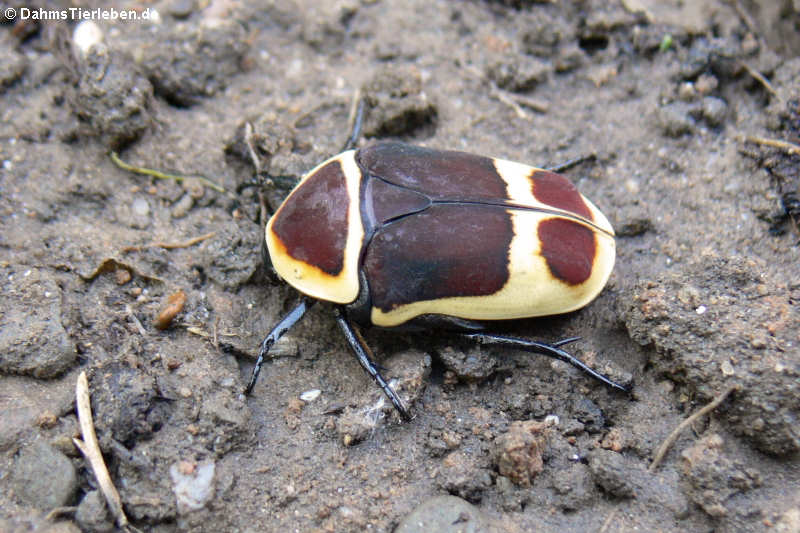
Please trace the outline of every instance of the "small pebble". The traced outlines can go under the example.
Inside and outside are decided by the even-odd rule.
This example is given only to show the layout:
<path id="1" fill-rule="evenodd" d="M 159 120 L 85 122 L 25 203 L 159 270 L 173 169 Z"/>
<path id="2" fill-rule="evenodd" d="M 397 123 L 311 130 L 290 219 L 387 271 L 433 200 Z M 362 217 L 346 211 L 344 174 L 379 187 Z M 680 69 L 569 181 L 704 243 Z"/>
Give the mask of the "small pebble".
<path id="1" fill-rule="evenodd" d="M 303 401 L 307 403 L 311 402 L 317 399 L 321 394 L 321 390 L 317 389 L 312 389 L 301 393 L 300 398 Z"/>
<path id="2" fill-rule="evenodd" d="M 97 490 L 92 490 L 86 494 L 79 504 L 75 513 L 75 520 L 83 531 L 89 532 L 102 533 L 110 532 L 114 530 L 114 522 L 107 508 L 105 500 L 102 494 Z"/>
<path id="3" fill-rule="evenodd" d="M 11 482 L 8 486 L 19 498 L 24 503 L 43 511 L 48 511 L 53 508 L 66 505 L 72 498 L 77 488 L 77 476 L 75 468 L 70 460 L 62 453 L 43 441 L 36 441 L 20 451 L 11 470 Z"/>
<path id="4" fill-rule="evenodd" d="M 702 101 L 702 116 L 710 126 L 717 126 L 723 123 L 727 115 L 728 106 L 726 102 L 719 98 L 711 96 L 705 96 Z"/>
<path id="5" fill-rule="evenodd" d="M 103 41 L 103 33 L 98 24 L 91 20 L 84 20 L 77 24 L 73 32 L 73 42 L 76 49 L 80 55 L 85 56 L 93 46 Z"/>
<path id="6" fill-rule="evenodd" d="M 125 268 L 118 268 L 115 272 L 115 282 L 119 285 L 123 285 L 129 282 L 132 278 L 131 272 Z"/>
<path id="7" fill-rule="evenodd" d="M 195 204 L 195 200 L 190 194 L 186 193 L 172 206 L 171 214 L 172 218 L 182 218 L 186 216 Z"/>
<path id="8" fill-rule="evenodd" d="M 707 96 L 717 88 L 719 83 L 717 78 L 715 76 L 707 74 L 701 74 L 696 81 L 695 86 L 698 93 L 702 96 Z"/>
<path id="9" fill-rule="evenodd" d="M 695 121 L 689 114 L 690 108 L 688 103 L 678 101 L 667 104 L 659 108 L 658 113 L 658 119 L 664 134 L 670 137 L 678 137 L 694 130 L 695 126 Z"/>
<path id="10" fill-rule="evenodd" d="M 188 461 L 181 461 L 170 466 L 170 474 L 173 484 L 173 490 L 176 497 L 179 514 L 184 514 L 201 509 L 205 506 L 214 494 L 214 484 L 215 464 L 210 461 L 200 463 L 190 469 L 186 466 Z"/>
<path id="11" fill-rule="evenodd" d="M 726 360 L 721 363 L 720 368 L 723 374 L 723 375 L 728 376 L 732 375 L 736 372 L 735 371 L 730 361 Z"/>
<path id="12" fill-rule="evenodd" d="M 147 217 L 150 213 L 150 208 L 148 203 L 145 199 L 141 197 L 137 197 L 133 202 L 132 206 L 132 210 L 135 215 L 139 217 Z"/>
<path id="13" fill-rule="evenodd" d="M 461 498 L 449 495 L 434 497 L 425 501 L 404 518 L 393 532 L 396 533 L 425 533 L 429 532 L 452 533 L 475 533 L 489 530 L 486 519 L 479 509 Z"/>
<path id="14" fill-rule="evenodd" d="M 193 0 L 174 0 L 168 5 L 167 9 L 168 13 L 177 19 L 184 19 L 189 17 L 195 9 L 195 4 Z"/>

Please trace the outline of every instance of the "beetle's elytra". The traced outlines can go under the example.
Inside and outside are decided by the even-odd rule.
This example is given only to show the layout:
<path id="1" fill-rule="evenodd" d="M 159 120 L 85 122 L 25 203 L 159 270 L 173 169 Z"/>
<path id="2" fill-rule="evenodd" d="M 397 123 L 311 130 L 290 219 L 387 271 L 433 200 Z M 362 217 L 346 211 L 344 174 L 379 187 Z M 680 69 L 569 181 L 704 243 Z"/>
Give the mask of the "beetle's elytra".
<path id="1" fill-rule="evenodd" d="M 383 380 L 357 335 L 353 336 L 349 321 L 382 327 L 443 325 L 473 332 L 483 327 L 477 321 L 512 319 L 565 313 L 584 306 L 597 296 L 609 278 L 615 259 L 614 231 L 605 216 L 564 177 L 554 172 L 504 160 L 451 151 L 442 151 L 399 143 L 381 143 L 335 155 L 305 175 L 265 226 L 265 243 L 273 266 L 279 276 L 306 296 L 337 304 L 337 319 L 360 361 L 382 386 L 402 415 L 407 416 L 404 405 Z M 622 387 L 595 373 L 558 347 L 566 342 L 550 345 L 474 332 L 483 341 L 510 344 L 567 360 L 614 386 Z M 307 299 L 294 311 L 296 319 L 284 319 L 265 341 L 249 390 L 269 345 L 300 318 L 312 300 Z"/>
<path id="2" fill-rule="evenodd" d="M 287 198 L 266 226 L 266 243 L 276 273 L 301 292 L 318 299 L 350 305 L 357 300 L 368 307 L 371 325 L 394 327 L 424 314 L 438 314 L 476 320 L 511 319 L 564 313 L 584 306 L 600 292 L 611 272 L 615 257 L 614 232 L 605 216 L 563 176 L 516 163 L 458 152 L 448 152 L 395 143 L 384 143 L 339 154 L 311 171 Z M 358 300 L 360 291 L 369 295 Z M 365 316 L 361 309 L 354 316 Z"/>

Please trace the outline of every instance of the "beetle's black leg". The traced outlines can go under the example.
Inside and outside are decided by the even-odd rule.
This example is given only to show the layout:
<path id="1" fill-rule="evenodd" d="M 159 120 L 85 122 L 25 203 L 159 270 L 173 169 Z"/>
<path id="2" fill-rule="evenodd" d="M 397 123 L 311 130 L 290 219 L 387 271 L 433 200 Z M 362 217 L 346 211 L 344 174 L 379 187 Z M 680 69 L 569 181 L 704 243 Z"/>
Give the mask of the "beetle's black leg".
<path id="1" fill-rule="evenodd" d="M 262 341 L 258 357 L 252 372 L 250 380 L 245 390 L 245 394 L 249 394 L 253 389 L 267 354 L 273 345 L 295 324 L 303 317 L 305 313 L 317 300 L 306 297 L 303 297 L 298 305 L 279 322 Z"/>
<path id="2" fill-rule="evenodd" d="M 551 167 L 545 169 L 545 170 L 557 173 L 563 172 L 580 164 L 586 161 L 593 160 L 597 159 L 594 153 L 582 156 L 567 161 L 558 165 Z"/>
<path id="3" fill-rule="evenodd" d="M 575 337 L 571 337 L 560 340 L 554 343 L 552 343 L 552 346 L 558 347 L 575 342 L 582 339 L 578 336 Z"/>
<path id="4" fill-rule="evenodd" d="M 355 96 L 354 103 L 354 107 L 352 115 L 352 128 L 349 136 L 342 149 L 342 151 L 347 151 L 355 147 L 362 130 L 365 107 L 365 101 L 358 92 Z"/>
<path id="5" fill-rule="evenodd" d="M 629 388 L 619 384 L 592 369 L 575 357 L 559 347 L 579 339 L 576 337 L 565 339 L 553 344 L 549 344 L 520 338 L 482 333 L 467 333 L 462 335 L 485 344 L 491 344 L 508 346 L 531 352 L 543 354 L 563 361 L 579 369 L 613 388 L 626 392 L 630 392 Z"/>
<path id="6" fill-rule="evenodd" d="M 411 420 L 408 410 L 401 399 L 385 380 L 382 376 L 376 364 L 372 359 L 370 350 L 358 332 L 353 327 L 347 318 L 345 310 L 338 305 L 335 310 L 336 319 L 344 335 L 354 354 L 363 368 L 376 382 L 383 391 L 405 422 Z"/>

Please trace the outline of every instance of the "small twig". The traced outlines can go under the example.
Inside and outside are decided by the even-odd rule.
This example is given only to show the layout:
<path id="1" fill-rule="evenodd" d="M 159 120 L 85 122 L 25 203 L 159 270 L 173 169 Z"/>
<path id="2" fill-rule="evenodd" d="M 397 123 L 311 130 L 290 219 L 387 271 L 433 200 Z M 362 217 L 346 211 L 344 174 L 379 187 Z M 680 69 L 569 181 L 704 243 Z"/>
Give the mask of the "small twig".
<path id="1" fill-rule="evenodd" d="M 660 446 L 651 464 L 648 469 L 648 472 L 654 472 L 662 461 L 668 450 L 677 439 L 682 431 L 688 427 L 701 417 L 709 413 L 715 409 L 734 391 L 738 389 L 738 386 L 734 385 L 715 398 L 714 400 L 687 418 L 675 428 Z"/>
<path id="2" fill-rule="evenodd" d="M 121 528 L 127 527 L 129 523 L 123 509 L 119 494 L 114 486 L 101 453 L 94 426 L 91 410 L 88 381 L 85 372 L 81 372 L 77 380 L 76 391 L 77 410 L 83 441 L 73 437 L 73 442 L 89 462 L 96 478 L 100 489 L 117 524 Z"/>
<path id="3" fill-rule="evenodd" d="M 254 130 L 252 125 L 249 121 L 244 124 L 244 141 L 255 170 L 255 176 L 258 177 L 261 173 L 261 168 L 260 161 L 256 153 L 253 143 Z"/>
<path id="4" fill-rule="evenodd" d="M 74 515 L 77 509 L 77 506 L 64 506 L 60 507 L 57 507 L 53 509 L 43 518 L 47 521 L 51 521 L 61 516 L 66 515 Z"/>
<path id="5" fill-rule="evenodd" d="M 773 96 L 777 98 L 779 97 L 777 92 L 768 80 L 761 73 L 750 66 L 746 63 L 740 61 L 740 65 L 755 79 Z"/>
<path id="6" fill-rule="evenodd" d="M 128 317 L 133 323 L 142 337 L 147 337 L 147 332 L 141 323 L 135 315 L 130 305 L 125 304 L 125 311 Z"/>
<path id="7" fill-rule="evenodd" d="M 211 334 L 210 334 L 206 331 L 198 327 L 194 326 L 189 326 L 187 327 L 186 328 L 187 332 L 200 336 L 207 339 L 211 338 Z"/>
<path id="8" fill-rule="evenodd" d="M 214 332 L 210 333 L 201 327 L 193 325 L 184 325 L 186 331 L 190 333 L 204 338 L 214 342 L 219 342 L 219 337 L 236 337 L 240 334 L 232 332 L 218 331 L 215 323 L 214 328 Z"/>
<path id="9" fill-rule="evenodd" d="M 525 107 L 527 107 L 535 111 L 542 113 L 547 113 L 549 110 L 549 106 L 546 102 L 535 99 L 531 97 L 519 94 L 513 94 L 509 96 L 514 99 L 516 102 Z"/>
<path id="10" fill-rule="evenodd" d="M 518 117 L 525 120 L 530 120 L 529 116 L 516 101 L 503 91 L 501 90 L 492 82 L 491 86 L 490 94 L 496 98 L 501 102 L 512 108 Z"/>
<path id="11" fill-rule="evenodd" d="M 512 108 L 518 117 L 525 120 L 529 120 L 532 118 L 521 108 L 524 106 L 538 112 L 545 113 L 549 110 L 548 104 L 526 96 L 517 94 L 511 94 L 499 88 L 494 81 L 485 77 L 478 69 L 473 66 L 469 66 L 464 70 L 478 79 L 488 84 L 491 96 Z"/>
<path id="12" fill-rule="evenodd" d="M 209 232 L 209 233 L 196 237 L 190 239 L 186 241 L 174 243 L 159 241 L 144 245 L 133 245 L 122 247 L 121 250 L 124 253 L 134 251 L 140 251 L 149 248 L 161 248 L 170 250 L 173 249 L 187 248 L 199 243 L 212 237 L 217 233 L 215 232 Z"/>
<path id="13" fill-rule="evenodd" d="M 757 30 L 756 25 L 752 18 L 743 7 L 739 1 L 740 0 L 728 0 L 728 2 L 733 8 L 737 14 L 747 27 L 749 31 L 755 35 L 757 35 Z"/>
<path id="14" fill-rule="evenodd" d="M 773 139 L 754 136 L 745 136 L 744 138 L 745 142 L 767 146 L 783 150 L 790 155 L 800 154 L 800 145 L 777 139 Z"/>
<path id="15" fill-rule="evenodd" d="M 218 326 L 220 318 L 221 317 L 217 316 L 213 327 L 213 337 L 212 344 L 217 351 L 220 349 L 219 344 Z"/>
<path id="16" fill-rule="evenodd" d="M 615 507 L 604 521 L 601 527 L 598 531 L 598 533 L 605 533 L 616 516 L 620 508 L 619 506 Z"/>
<path id="17" fill-rule="evenodd" d="M 188 178 L 196 178 L 205 185 L 219 192 L 224 193 L 228 192 L 224 188 L 211 180 L 201 175 L 192 176 L 186 175 L 168 173 L 144 167 L 134 166 L 123 161 L 119 158 L 117 153 L 112 151 L 110 155 L 111 160 L 119 167 L 125 170 L 139 174 L 153 177 L 159 179 L 164 179 L 173 180 L 180 183 Z"/>
<path id="18" fill-rule="evenodd" d="M 267 199 L 265 195 L 262 190 L 258 190 L 259 210 L 259 224 L 262 228 L 266 223 L 270 217 L 272 211 L 268 205 Z"/>

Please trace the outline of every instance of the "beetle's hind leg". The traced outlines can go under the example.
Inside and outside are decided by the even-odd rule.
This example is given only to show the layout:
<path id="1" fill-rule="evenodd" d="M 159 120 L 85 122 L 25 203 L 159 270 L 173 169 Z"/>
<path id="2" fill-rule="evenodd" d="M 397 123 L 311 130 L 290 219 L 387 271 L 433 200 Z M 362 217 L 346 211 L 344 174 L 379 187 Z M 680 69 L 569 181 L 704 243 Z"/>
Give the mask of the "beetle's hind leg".
<path id="1" fill-rule="evenodd" d="M 248 384 L 245 390 L 245 394 L 250 394 L 255 385 L 262 366 L 271 347 L 292 327 L 303 317 L 305 312 L 317 301 L 307 297 L 303 297 L 298 305 L 281 320 L 270 332 L 264 339 L 261 344 L 258 357 L 254 367 Z"/>
<path id="2" fill-rule="evenodd" d="M 482 333 L 465 333 L 464 336 L 485 344 L 500 345 L 511 347 L 530 352 L 546 355 L 565 362 L 579 369 L 611 387 L 624 392 L 630 392 L 630 387 L 624 386 L 597 372 L 575 357 L 560 347 L 577 340 L 581 337 L 571 337 L 551 344 L 514 337 Z"/>
<path id="3" fill-rule="evenodd" d="M 404 403 L 382 376 L 377 365 L 373 360 L 371 351 L 358 331 L 354 329 L 347 317 L 345 309 L 338 305 L 335 309 L 336 319 L 351 349 L 361 365 L 365 370 L 376 382 L 398 412 L 404 421 L 410 421 L 411 417 Z"/>

